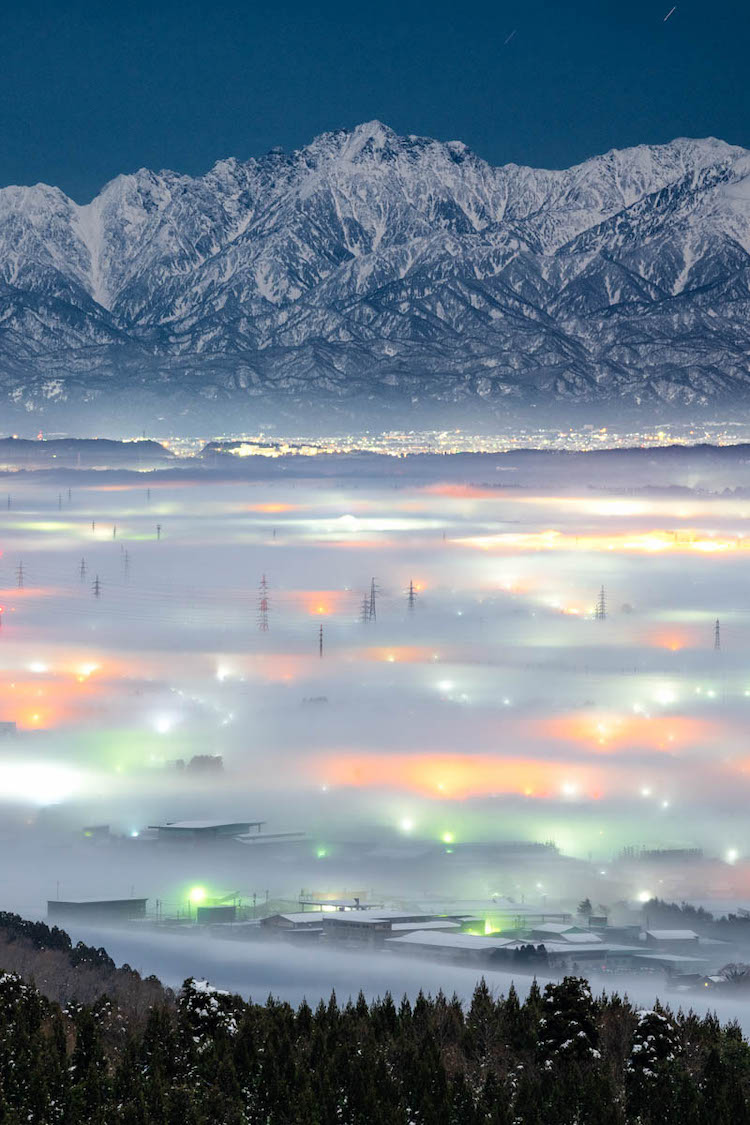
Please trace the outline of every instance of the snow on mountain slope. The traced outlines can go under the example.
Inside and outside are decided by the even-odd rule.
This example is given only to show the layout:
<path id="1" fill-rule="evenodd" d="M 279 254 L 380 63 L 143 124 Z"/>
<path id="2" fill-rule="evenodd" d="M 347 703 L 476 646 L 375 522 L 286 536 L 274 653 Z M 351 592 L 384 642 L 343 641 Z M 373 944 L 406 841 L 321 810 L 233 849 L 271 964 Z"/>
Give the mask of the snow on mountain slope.
<path id="1" fill-rule="evenodd" d="M 0 394 L 31 409 L 141 388 L 156 393 L 219 399 L 265 395 L 305 398 L 400 395 L 415 400 L 548 401 L 552 399 L 700 402 L 750 389 L 750 153 L 715 139 L 687 140 L 610 152 L 563 172 L 489 166 L 460 143 L 400 136 L 376 121 L 351 130 L 324 134 L 296 153 L 276 152 L 245 162 L 223 160 L 201 178 L 145 170 L 115 178 L 89 205 L 78 206 L 57 189 L 44 186 L 0 189 Z"/>

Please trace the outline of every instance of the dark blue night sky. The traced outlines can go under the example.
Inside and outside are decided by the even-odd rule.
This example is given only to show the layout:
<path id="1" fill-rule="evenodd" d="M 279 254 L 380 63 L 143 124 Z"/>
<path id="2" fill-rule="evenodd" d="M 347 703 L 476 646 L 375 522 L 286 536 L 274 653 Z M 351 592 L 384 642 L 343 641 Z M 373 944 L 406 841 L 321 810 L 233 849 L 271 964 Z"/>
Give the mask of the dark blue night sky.
<path id="1" fill-rule="evenodd" d="M 320 132 L 378 117 L 399 132 L 462 140 L 489 161 L 564 167 L 612 147 L 707 134 L 750 146 L 749 80 L 750 16 L 746 0 L 714 3 L 681 2 L 665 24 L 673 0 L 634 0 L 617 5 L 609 0 L 498 0 L 493 4 L 344 3 L 339 4 L 135 2 L 126 5 L 76 0 L 63 4 L 33 0 L 4 11 L 0 36 L 0 184 L 53 182 L 83 203 L 114 175 L 143 166 L 199 173 L 223 156 L 250 157 L 277 145 L 298 148 Z"/>

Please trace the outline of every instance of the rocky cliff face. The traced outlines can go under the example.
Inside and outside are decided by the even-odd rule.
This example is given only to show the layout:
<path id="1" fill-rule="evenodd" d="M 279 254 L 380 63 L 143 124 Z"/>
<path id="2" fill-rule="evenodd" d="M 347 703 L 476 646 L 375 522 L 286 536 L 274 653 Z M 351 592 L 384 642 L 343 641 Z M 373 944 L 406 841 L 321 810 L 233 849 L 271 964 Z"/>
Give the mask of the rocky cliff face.
<path id="1" fill-rule="evenodd" d="M 243 163 L 229 158 L 199 178 L 143 170 L 116 178 L 89 204 L 79 207 L 54 187 L 9 187 L 0 191 L 0 399 L 32 411 L 138 392 L 177 401 L 277 399 L 297 402 L 397 397 L 404 401 L 515 403 L 556 401 L 695 404 L 745 396 L 750 388 L 750 153 L 717 140 L 688 140 L 611 152 L 563 172 L 489 166 L 460 143 L 399 136 L 375 121 L 348 132 L 327 133 L 292 155 L 277 152 Z"/>

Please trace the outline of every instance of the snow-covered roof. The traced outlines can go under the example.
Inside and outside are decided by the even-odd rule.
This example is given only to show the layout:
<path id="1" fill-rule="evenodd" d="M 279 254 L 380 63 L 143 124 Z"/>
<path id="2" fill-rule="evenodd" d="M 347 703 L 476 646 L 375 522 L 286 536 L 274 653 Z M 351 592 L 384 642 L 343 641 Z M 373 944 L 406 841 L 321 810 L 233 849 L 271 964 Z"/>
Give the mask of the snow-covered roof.
<path id="1" fill-rule="evenodd" d="M 448 919 L 441 919 L 437 920 L 413 922 L 400 922 L 392 923 L 391 929 L 394 933 L 413 932 L 417 930 L 426 931 L 425 930 L 450 932 L 451 931 L 460 930 L 460 923 L 455 922 Z"/>
<path id="2" fill-rule="evenodd" d="M 579 928 L 569 923 L 543 923 L 534 926 L 534 932 L 540 932 L 554 934 L 562 934 L 571 931 L 579 932 Z"/>
<path id="3" fill-rule="evenodd" d="M 434 920 L 438 912 L 430 912 L 390 910 L 379 910 L 371 916 L 396 922 L 416 920 L 423 919 L 425 922 Z M 443 920 L 449 921 L 454 920 L 455 916 L 451 915 Z"/>
<path id="4" fill-rule="evenodd" d="M 697 965 L 707 964 L 708 959 L 680 954 L 674 954 L 665 952 L 651 951 L 640 951 L 634 955 L 637 959 L 662 961 L 666 963 L 681 963 Z"/>
<path id="5" fill-rule="evenodd" d="M 262 922 L 268 923 L 275 919 L 282 919 L 290 923 L 297 924 L 304 924 L 319 928 L 321 925 L 321 918 L 326 916 L 318 912 L 291 912 L 289 913 L 276 913 L 260 920 Z"/>
<path id="6" fill-rule="evenodd" d="M 163 831 L 172 829 L 175 830 L 190 830 L 231 829 L 239 827 L 259 826 L 266 822 L 241 821 L 237 822 L 231 822 L 207 820 L 185 820 L 183 821 L 167 822 L 160 824 L 149 825 L 149 828 L 156 829 Z"/>
<path id="7" fill-rule="evenodd" d="M 657 930 L 646 930 L 647 936 L 661 941 L 677 941 L 698 940 L 698 935 L 694 931 L 687 929 L 661 929 Z"/>
<path id="8" fill-rule="evenodd" d="M 368 913 L 363 914 L 357 911 L 337 911 L 333 912 L 314 912 L 318 919 L 322 919 L 324 925 L 335 924 L 333 925 L 366 926 L 374 927 L 381 926 L 387 926 L 390 924 L 388 919 L 383 919 L 375 917 Z"/>
<path id="9" fill-rule="evenodd" d="M 579 944 L 562 940 L 563 941 L 544 942 L 544 947 L 548 954 L 561 954 L 568 955 L 577 953 L 582 954 L 597 954 L 604 955 L 611 949 L 608 945 L 601 943 L 583 943 Z"/>
<path id="10" fill-rule="evenodd" d="M 435 948 L 492 952 L 495 949 L 516 944 L 513 940 L 475 935 L 455 933 L 443 933 L 421 929 L 399 937 L 387 939 L 387 945 L 398 945 L 429 946 Z"/>

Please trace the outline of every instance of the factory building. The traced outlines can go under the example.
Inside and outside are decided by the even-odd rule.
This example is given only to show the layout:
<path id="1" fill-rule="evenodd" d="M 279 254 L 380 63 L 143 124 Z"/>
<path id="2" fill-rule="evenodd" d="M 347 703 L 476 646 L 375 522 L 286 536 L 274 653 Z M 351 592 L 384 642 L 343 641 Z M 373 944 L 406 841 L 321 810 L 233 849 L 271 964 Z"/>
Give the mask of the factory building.
<path id="1" fill-rule="evenodd" d="M 152 830 L 156 830 L 159 841 L 205 843 L 220 840 L 234 839 L 249 834 L 252 827 L 259 833 L 265 822 L 219 822 L 207 820 L 185 820 L 147 826 Z"/>
<path id="2" fill-rule="evenodd" d="M 47 904 L 47 918 L 52 923 L 92 922 L 121 922 L 145 918 L 147 898 L 130 898 L 114 900 L 91 900 L 77 901 L 49 900 Z"/>

